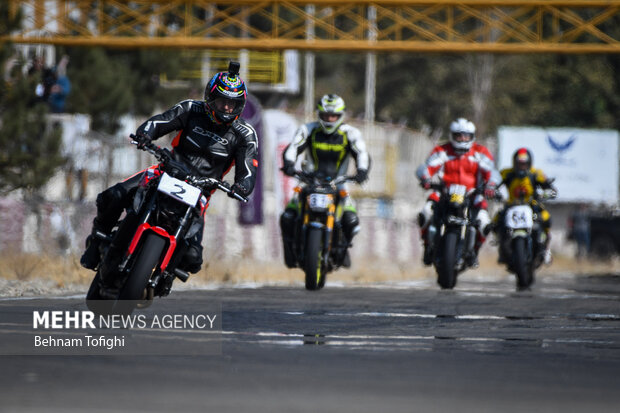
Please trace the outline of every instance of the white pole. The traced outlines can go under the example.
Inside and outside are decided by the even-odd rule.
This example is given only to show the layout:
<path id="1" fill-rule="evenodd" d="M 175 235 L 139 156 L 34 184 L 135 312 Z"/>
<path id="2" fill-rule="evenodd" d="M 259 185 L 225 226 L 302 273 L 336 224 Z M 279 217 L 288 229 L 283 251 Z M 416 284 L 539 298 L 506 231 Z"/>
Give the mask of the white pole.
<path id="1" fill-rule="evenodd" d="M 307 51 L 305 54 L 305 76 L 304 99 L 304 116 L 307 123 L 312 119 L 314 111 L 315 89 L 314 76 L 315 78 L 315 56 L 313 52 Z M 314 23 L 312 20 L 308 20 L 306 24 L 306 40 L 310 41 L 314 39 L 315 33 Z M 315 11 L 315 5 L 306 5 L 306 12 L 310 15 L 314 15 Z"/>
<path id="2" fill-rule="evenodd" d="M 376 54 L 370 51 L 366 56 L 366 80 L 365 85 L 366 89 L 365 94 L 365 117 L 366 127 L 368 128 L 375 119 L 376 82 Z M 377 14 L 375 6 L 368 6 L 368 17 L 369 23 L 368 38 L 369 42 L 376 42 L 377 38 L 377 22 L 376 24 Z"/>

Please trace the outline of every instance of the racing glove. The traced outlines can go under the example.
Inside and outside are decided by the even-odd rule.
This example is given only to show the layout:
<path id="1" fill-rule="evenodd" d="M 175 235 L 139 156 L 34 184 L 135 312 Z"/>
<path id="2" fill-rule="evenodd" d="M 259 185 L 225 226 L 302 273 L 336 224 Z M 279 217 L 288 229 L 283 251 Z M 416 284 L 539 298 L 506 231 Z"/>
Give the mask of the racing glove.
<path id="1" fill-rule="evenodd" d="M 284 161 L 284 164 L 281 170 L 282 170 L 285 175 L 290 176 L 294 176 L 295 172 L 295 164 L 289 161 Z"/>
<path id="2" fill-rule="evenodd" d="M 493 187 L 486 187 L 484 190 L 484 197 L 488 199 L 495 199 L 496 197 L 496 189 Z"/>
<path id="3" fill-rule="evenodd" d="M 361 184 L 367 180 L 368 178 L 368 171 L 365 169 L 358 169 L 355 177 L 355 181 L 359 184 Z"/>
<path id="4" fill-rule="evenodd" d="M 421 180 L 420 178 L 420 185 L 423 189 L 427 190 L 431 188 L 431 182 L 430 180 L 426 178 L 422 178 Z"/>
<path id="5" fill-rule="evenodd" d="M 246 197 L 250 194 L 249 193 L 248 189 L 243 186 L 243 185 L 239 183 L 235 183 L 230 187 L 230 191 L 228 194 L 229 197 L 234 198 L 234 194 L 237 194 Z"/>
<path id="6" fill-rule="evenodd" d="M 152 140 L 151 137 L 146 134 L 142 132 L 140 132 L 135 135 L 134 139 L 137 143 L 137 149 L 143 150 L 146 147 L 146 145 L 150 144 Z"/>

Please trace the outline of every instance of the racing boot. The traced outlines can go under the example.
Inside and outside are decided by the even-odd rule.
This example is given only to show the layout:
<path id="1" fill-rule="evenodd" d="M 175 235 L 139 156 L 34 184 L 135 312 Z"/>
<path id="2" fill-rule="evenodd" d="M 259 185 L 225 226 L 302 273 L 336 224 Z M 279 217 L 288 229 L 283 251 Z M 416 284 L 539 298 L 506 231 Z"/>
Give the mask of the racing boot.
<path id="1" fill-rule="evenodd" d="M 550 240 L 551 236 L 549 232 L 546 232 L 546 237 L 543 254 L 543 263 L 548 266 L 552 263 L 553 259 L 552 254 L 550 247 Z"/>
<path id="2" fill-rule="evenodd" d="M 421 228 L 421 237 L 423 241 L 423 249 L 424 247 L 423 256 L 423 263 L 426 267 L 432 265 L 434 252 L 433 243 L 436 234 L 436 230 L 434 225 L 430 225 L 425 228 Z"/>
<path id="3" fill-rule="evenodd" d="M 481 234 L 483 233 L 477 232 L 476 240 L 474 245 L 473 250 L 466 259 L 467 265 L 472 268 L 478 268 L 479 266 L 478 254 L 481 247 L 486 239 L 487 238 Z"/>
<path id="4" fill-rule="evenodd" d="M 425 266 L 429 266 L 432 264 L 432 260 L 433 252 L 431 246 L 427 243 L 425 242 L 423 246 L 424 249 L 423 254 L 423 263 Z"/>
<path id="5" fill-rule="evenodd" d="M 297 265 L 297 259 L 294 248 L 295 242 L 295 231 L 297 214 L 295 210 L 287 207 L 280 217 L 280 224 L 282 236 L 284 261 L 287 268 L 295 268 Z"/>
<path id="6" fill-rule="evenodd" d="M 102 236 L 105 237 L 105 232 L 103 231 L 94 223 L 92 231 L 90 235 L 88 235 L 85 241 L 85 250 L 83 254 L 80 259 L 80 263 L 84 268 L 92 270 L 96 270 L 100 262 L 101 258 L 101 253 L 100 248 L 102 241 Z"/>
<path id="7" fill-rule="evenodd" d="M 351 266 L 351 260 L 350 255 L 348 249 L 346 249 L 343 257 L 341 262 L 341 266 L 345 268 L 350 268 Z"/>

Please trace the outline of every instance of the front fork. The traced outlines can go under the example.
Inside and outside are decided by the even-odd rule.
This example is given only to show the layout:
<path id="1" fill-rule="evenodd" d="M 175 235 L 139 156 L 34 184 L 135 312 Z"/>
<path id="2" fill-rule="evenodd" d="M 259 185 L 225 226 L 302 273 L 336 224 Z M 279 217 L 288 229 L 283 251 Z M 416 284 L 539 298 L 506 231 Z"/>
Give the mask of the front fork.
<path id="1" fill-rule="evenodd" d="M 159 227 L 150 226 L 148 222 L 154 208 L 154 198 L 149 204 L 137 225 L 137 229 L 121 263 L 118 268 L 120 272 L 125 271 L 141 239 L 143 234 L 150 230 L 154 231 L 160 235 L 169 239 L 169 244 L 160 267 L 160 271 L 157 271 L 154 277 L 149 281 L 149 285 L 154 288 L 158 285 L 167 268 L 174 268 L 173 274 L 184 282 L 189 278 L 189 274 L 176 268 L 179 260 L 182 259 L 182 254 L 174 254 L 177 250 L 179 241 L 184 237 L 191 222 L 191 218 L 193 207 L 188 206 L 183 217 L 180 222 L 178 228 L 171 237 L 166 231 Z"/>

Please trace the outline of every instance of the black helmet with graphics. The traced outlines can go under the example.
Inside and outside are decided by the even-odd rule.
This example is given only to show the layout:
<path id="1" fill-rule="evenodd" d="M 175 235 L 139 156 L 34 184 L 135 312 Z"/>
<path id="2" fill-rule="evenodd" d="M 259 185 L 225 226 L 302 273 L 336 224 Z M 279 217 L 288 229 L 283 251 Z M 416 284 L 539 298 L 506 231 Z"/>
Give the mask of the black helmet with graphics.
<path id="1" fill-rule="evenodd" d="M 204 96 L 207 113 L 212 120 L 217 123 L 230 124 L 240 116 L 244 108 L 247 98 L 247 90 L 244 82 L 239 76 L 240 63 L 231 61 L 229 64 L 228 72 L 219 72 L 213 76 L 206 86 Z"/>
<path id="2" fill-rule="evenodd" d="M 513 155 L 513 168 L 516 173 L 519 177 L 524 177 L 532 166 L 532 155 L 528 148 L 524 147 L 517 149 Z"/>

